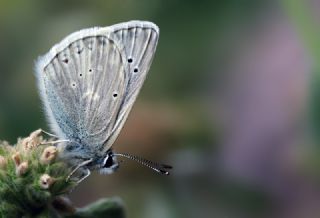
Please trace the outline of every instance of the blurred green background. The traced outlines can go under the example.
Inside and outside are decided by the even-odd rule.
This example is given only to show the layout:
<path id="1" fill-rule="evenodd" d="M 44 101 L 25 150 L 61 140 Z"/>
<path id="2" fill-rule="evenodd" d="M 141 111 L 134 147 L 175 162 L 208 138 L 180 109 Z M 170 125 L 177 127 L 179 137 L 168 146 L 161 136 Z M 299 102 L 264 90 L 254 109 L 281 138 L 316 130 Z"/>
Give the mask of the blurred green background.
<path id="1" fill-rule="evenodd" d="M 320 0 L 285 0 L 281 1 L 253 0 L 198 1 L 184 0 L 54 0 L 0 0 L 0 138 L 15 144 L 17 136 L 26 136 L 32 131 L 39 128 L 48 129 L 38 95 L 33 70 L 34 60 L 67 35 L 79 29 L 95 26 L 106 26 L 130 20 L 147 20 L 155 22 L 160 28 L 160 38 L 156 54 L 148 78 L 121 134 L 113 146 L 115 150 L 134 154 L 173 165 L 175 169 L 169 177 L 159 175 L 125 159 L 117 173 L 106 177 L 95 173 L 72 192 L 71 199 L 79 207 L 102 197 L 120 196 L 126 204 L 128 217 L 135 218 L 240 218 L 255 217 L 296 218 L 320 218 L 320 174 L 318 168 L 320 164 L 320 153 L 318 138 L 320 127 L 320 92 L 319 86 L 320 40 L 319 29 Z"/>

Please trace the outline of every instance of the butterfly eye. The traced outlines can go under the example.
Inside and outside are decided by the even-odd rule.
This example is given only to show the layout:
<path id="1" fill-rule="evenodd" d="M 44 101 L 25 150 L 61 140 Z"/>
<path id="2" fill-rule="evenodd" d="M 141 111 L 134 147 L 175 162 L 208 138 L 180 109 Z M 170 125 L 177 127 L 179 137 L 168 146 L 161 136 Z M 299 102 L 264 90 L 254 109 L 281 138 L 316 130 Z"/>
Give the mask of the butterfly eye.
<path id="1" fill-rule="evenodd" d="M 128 60 L 128 63 L 132 63 L 133 61 L 132 57 L 131 59 L 130 57 Z"/>
<path id="2" fill-rule="evenodd" d="M 67 64 L 69 60 L 68 59 L 64 59 L 63 62 Z"/>
<path id="3" fill-rule="evenodd" d="M 114 164 L 113 161 L 112 157 L 111 156 L 107 156 L 105 160 L 105 162 L 103 166 L 104 168 L 108 168 L 112 166 Z"/>
<path id="4" fill-rule="evenodd" d="M 136 74 L 138 72 L 138 68 L 135 68 L 134 71 Z"/>
<path id="5" fill-rule="evenodd" d="M 113 96 L 115 98 L 119 95 L 116 93 L 114 93 Z"/>

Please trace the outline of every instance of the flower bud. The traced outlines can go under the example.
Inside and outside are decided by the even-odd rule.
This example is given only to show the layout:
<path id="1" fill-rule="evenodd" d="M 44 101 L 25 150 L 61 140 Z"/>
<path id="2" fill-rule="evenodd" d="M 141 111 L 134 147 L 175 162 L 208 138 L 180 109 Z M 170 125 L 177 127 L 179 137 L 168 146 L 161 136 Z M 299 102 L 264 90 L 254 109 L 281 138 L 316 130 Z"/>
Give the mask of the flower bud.
<path id="1" fill-rule="evenodd" d="M 43 152 L 40 158 L 40 162 L 43 164 L 48 164 L 56 158 L 58 150 L 57 149 L 55 146 L 48 146 L 50 147 L 46 147 Z"/>
<path id="2" fill-rule="evenodd" d="M 19 166 L 21 163 L 21 157 L 19 152 L 16 152 L 16 153 L 12 155 L 12 159 L 14 160 L 16 166 Z"/>
<path id="3" fill-rule="evenodd" d="M 55 180 L 47 174 L 43 174 L 40 178 L 40 179 L 39 183 L 41 188 L 46 189 L 50 188 L 52 184 L 53 184 Z"/>
<path id="4" fill-rule="evenodd" d="M 30 150 L 32 147 L 30 144 L 31 140 L 30 137 L 25 137 L 27 138 L 23 138 L 21 143 L 24 149 L 26 150 Z"/>
<path id="5" fill-rule="evenodd" d="M 31 133 L 29 137 L 24 138 L 21 143 L 22 143 L 23 148 L 26 150 L 30 150 L 36 147 L 40 144 L 40 139 L 37 137 L 41 134 L 42 130 L 40 129 L 38 130 L 37 130 Z"/>
<path id="6" fill-rule="evenodd" d="M 42 133 L 42 130 L 40 129 L 37 130 L 31 133 L 29 137 L 34 140 L 35 139 Z"/>
<path id="7" fill-rule="evenodd" d="M 21 176 L 25 174 L 27 172 L 28 168 L 28 162 L 22 162 L 21 164 L 16 167 L 16 175 Z"/>

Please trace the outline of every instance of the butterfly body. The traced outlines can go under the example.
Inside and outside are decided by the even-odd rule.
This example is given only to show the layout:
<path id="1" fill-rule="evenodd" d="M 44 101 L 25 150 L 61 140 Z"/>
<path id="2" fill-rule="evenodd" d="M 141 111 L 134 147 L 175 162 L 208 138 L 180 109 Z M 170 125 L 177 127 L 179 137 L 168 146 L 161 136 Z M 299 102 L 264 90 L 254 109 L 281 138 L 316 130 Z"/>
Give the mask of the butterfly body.
<path id="1" fill-rule="evenodd" d="M 97 27 L 81 30 L 70 35 L 56 45 L 45 55 L 36 61 L 36 74 L 41 98 L 43 102 L 46 114 L 52 130 L 59 138 L 68 140 L 68 142 L 60 143 L 61 156 L 73 165 L 78 165 L 87 160 L 92 160 L 85 166 L 90 170 L 99 169 L 106 173 L 112 167 L 117 167 L 116 160 L 112 155 L 111 146 L 120 132 L 146 77 L 156 49 L 159 35 L 159 29 L 155 24 L 145 21 L 130 21 L 107 27 Z"/>

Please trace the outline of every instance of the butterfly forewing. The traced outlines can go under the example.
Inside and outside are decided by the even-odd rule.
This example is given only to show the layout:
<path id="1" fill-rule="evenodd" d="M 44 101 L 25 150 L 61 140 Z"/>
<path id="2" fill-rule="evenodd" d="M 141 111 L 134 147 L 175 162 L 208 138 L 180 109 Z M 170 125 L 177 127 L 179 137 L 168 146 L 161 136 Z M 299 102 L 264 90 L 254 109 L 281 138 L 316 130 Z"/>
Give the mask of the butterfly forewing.
<path id="1" fill-rule="evenodd" d="M 86 37 L 73 42 L 55 56 L 51 61 L 44 69 L 43 76 L 46 93 L 49 105 L 53 115 L 58 125 L 67 138 L 78 142 L 84 145 L 101 145 L 105 141 L 116 122 L 116 117 L 121 104 L 125 90 L 125 72 L 123 61 L 119 50 L 113 41 L 104 36 L 95 36 L 93 37 Z"/>

